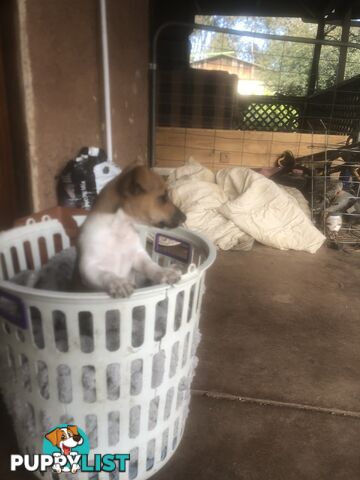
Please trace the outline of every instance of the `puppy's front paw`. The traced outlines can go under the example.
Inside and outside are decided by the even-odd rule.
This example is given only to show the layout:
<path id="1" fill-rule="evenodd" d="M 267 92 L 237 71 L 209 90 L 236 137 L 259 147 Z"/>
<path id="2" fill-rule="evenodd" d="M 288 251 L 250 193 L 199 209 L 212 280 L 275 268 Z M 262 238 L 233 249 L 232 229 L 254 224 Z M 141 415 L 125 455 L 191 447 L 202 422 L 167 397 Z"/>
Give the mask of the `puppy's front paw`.
<path id="1" fill-rule="evenodd" d="M 126 280 L 119 278 L 115 278 L 110 280 L 107 286 L 107 292 L 111 297 L 116 298 L 123 298 L 128 297 L 133 293 L 134 289 L 134 285 L 130 282 Z"/>
<path id="2" fill-rule="evenodd" d="M 71 468 L 71 473 L 75 474 L 76 473 L 80 470 L 80 465 L 76 464 L 73 464 Z"/>
<path id="3" fill-rule="evenodd" d="M 158 275 L 158 283 L 167 283 L 171 285 L 172 285 L 180 280 L 181 276 L 181 271 L 175 267 L 174 266 L 166 268 L 162 268 Z"/>

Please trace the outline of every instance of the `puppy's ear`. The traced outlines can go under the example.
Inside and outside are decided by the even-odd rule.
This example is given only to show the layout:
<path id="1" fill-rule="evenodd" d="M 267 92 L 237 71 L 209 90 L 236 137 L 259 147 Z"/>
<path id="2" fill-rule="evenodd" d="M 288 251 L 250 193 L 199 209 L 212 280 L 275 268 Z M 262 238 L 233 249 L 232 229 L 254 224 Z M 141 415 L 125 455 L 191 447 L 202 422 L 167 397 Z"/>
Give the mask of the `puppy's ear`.
<path id="1" fill-rule="evenodd" d="M 53 446 L 57 446 L 58 445 L 59 435 L 59 429 L 54 429 L 56 430 L 53 430 L 46 435 L 45 438 L 50 441 Z"/>
<path id="2" fill-rule="evenodd" d="M 78 428 L 77 426 L 72 425 L 68 425 L 68 427 L 67 427 L 74 436 L 77 435 L 79 435 Z"/>
<path id="3" fill-rule="evenodd" d="M 150 190 L 151 184 L 151 177 L 146 167 L 140 166 L 136 166 L 125 172 L 120 176 L 117 187 L 119 193 L 124 196 L 132 196 L 141 194 L 146 192 Z"/>

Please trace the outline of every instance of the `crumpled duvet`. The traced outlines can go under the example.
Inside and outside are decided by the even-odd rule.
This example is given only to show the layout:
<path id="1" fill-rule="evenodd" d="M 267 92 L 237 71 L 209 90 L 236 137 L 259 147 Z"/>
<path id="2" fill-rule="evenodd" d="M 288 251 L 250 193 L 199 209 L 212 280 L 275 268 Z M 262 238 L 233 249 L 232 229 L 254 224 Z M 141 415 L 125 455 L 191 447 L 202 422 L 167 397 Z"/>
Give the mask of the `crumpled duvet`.
<path id="1" fill-rule="evenodd" d="M 312 224 L 308 205 L 302 194 L 296 189 L 282 187 L 260 174 L 248 168 L 242 167 L 233 167 L 220 170 L 216 174 L 193 161 L 175 170 L 168 176 L 168 186 L 171 199 L 187 216 L 186 227 L 204 234 L 213 241 L 218 248 L 225 250 L 233 249 L 250 250 L 255 240 L 265 245 L 284 250 L 291 249 L 315 253 L 323 243 L 326 237 Z"/>

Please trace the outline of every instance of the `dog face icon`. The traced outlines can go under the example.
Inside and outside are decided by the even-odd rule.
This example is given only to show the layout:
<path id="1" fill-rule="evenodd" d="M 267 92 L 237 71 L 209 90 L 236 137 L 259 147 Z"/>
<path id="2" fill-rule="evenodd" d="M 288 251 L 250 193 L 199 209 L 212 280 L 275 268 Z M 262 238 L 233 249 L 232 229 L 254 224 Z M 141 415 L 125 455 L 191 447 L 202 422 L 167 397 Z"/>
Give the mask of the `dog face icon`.
<path id="1" fill-rule="evenodd" d="M 71 455 L 72 449 L 78 446 L 83 444 L 84 440 L 80 434 L 79 435 L 78 427 L 73 425 L 69 425 L 63 428 L 57 428 L 48 433 L 45 438 L 51 442 L 51 444 L 59 449 L 62 455 L 68 456 Z M 58 474 L 62 471 L 69 471 L 69 467 L 65 467 L 61 470 L 58 464 L 53 468 Z M 73 465 L 71 471 L 74 473 L 79 469 L 79 465 Z M 60 455 L 59 453 L 53 455 Z"/>
<path id="2" fill-rule="evenodd" d="M 83 439 L 79 433 L 76 426 L 69 425 L 64 428 L 57 428 L 48 433 L 45 438 L 49 440 L 52 444 L 60 449 L 62 454 L 67 455 L 71 454 L 71 449 L 83 443 Z"/>

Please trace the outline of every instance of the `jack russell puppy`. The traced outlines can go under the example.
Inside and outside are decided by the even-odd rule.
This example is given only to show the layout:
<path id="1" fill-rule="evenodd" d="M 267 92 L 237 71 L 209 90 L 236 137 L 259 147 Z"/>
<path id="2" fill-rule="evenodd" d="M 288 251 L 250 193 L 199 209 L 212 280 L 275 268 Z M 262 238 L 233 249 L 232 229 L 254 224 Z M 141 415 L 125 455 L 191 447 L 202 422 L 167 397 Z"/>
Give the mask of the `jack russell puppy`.
<path id="1" fill-rule="evenodd" d="M 161 267 L 152 260 L 142 245 L 134 224 L 139 223 L 164 228 L 174 228 L 185 222 L 186 216 L 172 203 L 167 194 L 165 182 L 162 177 L 144 166 L 137 165 L 126 169 L 104 187 L 96 201 L 92 210 L 82 226 L 77 244 L 78 254 L 76 273 L 78 288 L 80 279 L 82 288 L 98 291 L 105 291 L 112 297 L 127 297 L 132 294 L 135 287 L 135 274 L 140 274 L 154 284 L 166 283 L 173 284 L 180 279 L 181 273 L 173 267 L 165 268 Z"/>

